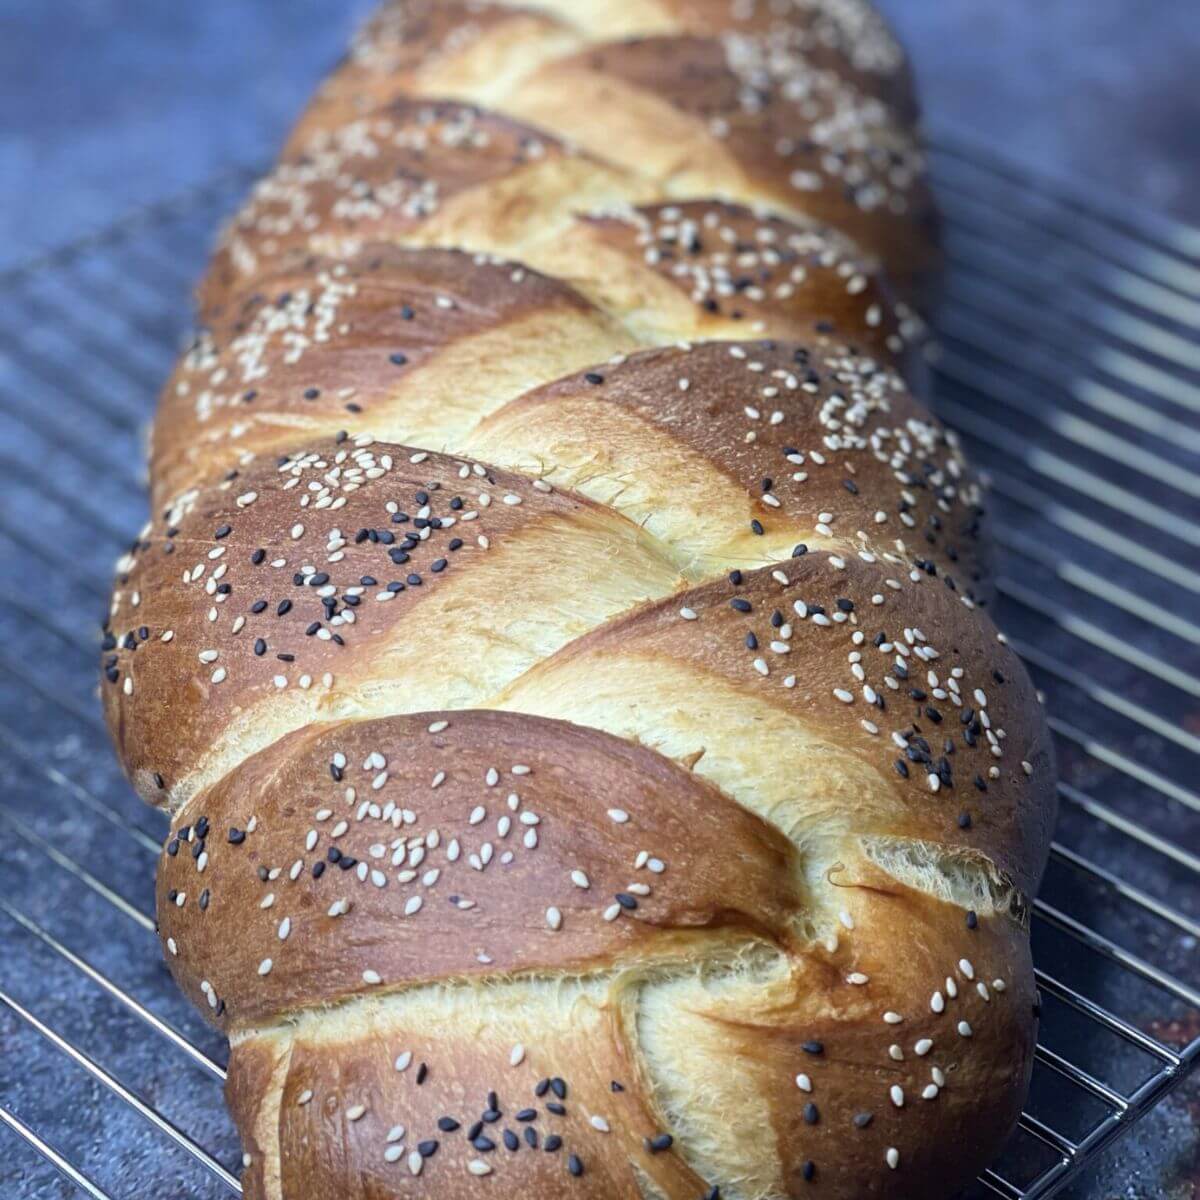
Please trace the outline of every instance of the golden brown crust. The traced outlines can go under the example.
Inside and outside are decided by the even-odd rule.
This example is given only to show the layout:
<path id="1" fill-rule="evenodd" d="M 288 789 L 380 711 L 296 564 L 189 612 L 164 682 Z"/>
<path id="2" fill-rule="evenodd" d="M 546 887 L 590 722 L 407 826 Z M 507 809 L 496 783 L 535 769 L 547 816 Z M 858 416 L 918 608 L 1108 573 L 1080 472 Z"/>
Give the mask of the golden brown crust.
<path id="1" fill-rule="evenodd" d="M 572 57 L 548 62 L 523 81 L 504 107 L 530 120 L 536 112 L 556 133 L 597 154 L 652 176 L 675 197 L 716 194 L 747 203 L 762 203 L 836 227 L 881 261 L 907 296 L 919 291 L 936 266 L 936 214 L 924 178 L 924 156 L 915 134 L 880 100 L 859 90 L 842 72 L 814 68 L 785 36 L 740 34 L 719 39 L 688 36 L 639 38 L 592 47 Z"/>
<path id="2" fill-rule="evenodd" d="M 848 239 L 834 231 L 790 221 L 739 205 L 713 201 L 686 201 L 583 216 L 561 239 L 587 242 L 570 262 L 570 276 L 579 279 L 579 264 L 587 274 L 586 290 L 604 306 L 643 321 L 671 320 L 673 330 L 690 337 L 770 336 L 798 338 L 819 336 L 867 349 L 889 362 L 902 361 L 923 342 L 924 322 L 905 304 L 895 300 L 885 279 Z M 644 278 L 650 270 L 697 306 L 693 322 Z M 594 258 L 599 247 L 615 252 L 638 270 Z M 539 250 L 540 260 L 555 267 L 563 250 L 557 247 Z"/>
<path id="3" fill-rule="evenodd" d="M 289 137 L 288 150 L 300 148 L 314 131 L 346 125 L 403 96 L 446 98 L 476 97 L 512 74 L 528 68 L 529 58 L 567 53 L 583 44 L 580 35 L 540 6 L 509 5 L 473 0 L 391 0 L 381 5 L 356 34 L 346 57 L 321 85 Z"/>
<path id="4" fill-rule="evenodd" d="M 967 1182 L 1011 1130 L 1028 1082 L 1037 1014 L 1025 913 L 1046 857 L 1054 807 L 1053 750 L 1029 680 L 973 600 L 988 593 L 979 493 L 952 440 L 907 390 L 924 331 L 912 308 L 938 258 L 904 55 L 865 0 L 399 0 L 383 6 L 301 120 L 279 165 L 230 224 L 200 293 L 208 329 L 171 378 L 154 438 L 155 520 L 120 565 L 103 653 L 105 712 L 127 771 L 145 797 L 174 812 L 157 882 L 160 930 L 173 974 L 209 1019 L 233 1037 L 228 1096 L 243 1139 L 247 1200 L 526 1197 L 704 1200 L 934 1200 Z"/>
<path id="5" fill-rule="evenodd" d="M 897 374 L 867 356 L 795 342 L 701 343 L 648 351 L 552 383 L 504 406 L 482 422 L 468 440 L 471 451 L 503 465 L 582 492 L 613 507 L 673 547 L 692 574 L 704 578 L 734 566 L 749 567 L 788 558 L 798 544 L 895 552 L 968 597 L 976 596 L 987 573 L 980 489 L 950 433 L 911 395 Z"/>
<path id="6" fill-rule="evenodd" d="M 439 449 L 457 447 L 480 416 L 545 379 L 632 347 L 635 340 L 564 283 L 510 262 L 458 251 L 371 243 L 344 259 L 292 252 L 274 273 L 258 277 L 255 290 L 236 294 L 224 309 L 208 313 L 208 324 L 179 361 L 161 396 L 151 452 L 154 510 L 198 482 L 216 482 L 258 458 L 295 447 L 299 439 L 331 436 L 342 430 Z"/>
<path id="7" fill-rule="evenodd" d="M 318 128 L 256 185 L 246 203 L 227 226 L 198 294 L 203 311 L 229 305 L 232 295 L 274 270 L 288 252 L 345 255 L 371 241 L 400 242 L 410 245 L 445 245 L 517 256 L 524 242 L 569 208 L 637 198 L 644 185 L 586 155 L 578 154 L 535 127 L 463 103 L 402 98 L 351 123 Z"/>
<path id="8" fill-rule="evenodd" d="M 725 958 L 665 971 L 624 970 L 582 978 L 492 980 L 405 992 L 306 1017 L 237 1039 L 230 1064 L 229 1096 L 240 1126 L 251 1131 L 262 1112 L 279 1113 L 270 1127 L 279 1149 L 248 1137 L 247 1195 L 254 1200 L 280 1194 L 262 1185 L 259 1163 L 282 1164 L 282 1194 L 318 1199 L 404 1195 L 421 1187 L 449 1197 L 546 1195 L 617 1197 L 693 1200 L 706 1195 L 803 1196 L 814 1183 L 835 1200 L 928 1200 L 931 1185 L 956 1191 L 999 1146 L 1014 1122 L 1031 1065 L 1035 999 L 1025 933 L 1005 917 L 983 918 L 971 929 L 944 905 L 880 875 L 846 873 L 841 880 L 839 936 L 754 974 Z"/>
<path id="9" fill-rule="evenodd" d="M 848 73 L 858 87 L 890 103 L 899 114 L 911 119 L 916 116 L 917 102 L 905 53 L 881 15 L 865 0 L 542 0 L 540 7 L 585 29 L 592 38 L 608 40 L 650 35 L 691 34 L 708 37 L 742 33 L 782 37 L 820 69 L 837 69 Z"/>
<path id="10" fill-rule="evenodd" d="M 815 550 L 793 560 L 685 591 L 597 629 L 509 685 L 500 707 L 563 717 L 641 740 L 677 758 L 696 755 L 693 769 L 792 834 L 823 838 L 851 831 L 878 840 L 883 858 L 904 857 L 903 841 L 980 857 L 1030 896 L 1045 864 L 1054 814 L 1054 754 L 1031 682 L 1022 664 L 982 614 L 967 607 L 941 580 L 864 552 L 840 555 Z"/>
<path id="11" fill-rule="evenodd" d="M 286 459 L 278 468 L 261 465 L 228 484 L 191 494 L 143 535 L 119 567 L 104 651 L 106 716 L 128 775 L 148 801 L 181 803 L 201 784 L 289 730 L 321 719 L 469 704 L 559 645 L 640 599 L 674 590 L 678 575 L 633 525 L 591 504 L 469 462 L 360 438 L 326 444 Z M 544 569 L 521 593 L 500 601 L 501 578 L 511 580 L 533 565 Z M 576 584 L 559 596 L 562 580 L 575 576 Z M 533 620 L 526 608 L 544 602 Z M 560 567 L 544 570 L 559 555 Z"/>
<path id="12" fill-rule="evenodd" d="M 781 834 L 662 756 L 597 731 L 520 715 L 469 710 L 313 726 L 282 738 L 187 804 L 176 820 L 160 861 L 158 888 L 159 931 L 172 971 L 186 992 L 220 1027 L 237 1029 L 354 996 L 369 986 L 375 995 L 438 979 L 550 971 L 576 972 L 689 958 L 697 930 L 712 944 L 758 936 L 785 945 L 793 940 L 801 886 L 794 847 Z M 232 925 L 241 931 L 233 944 L 226 935 Z"/>

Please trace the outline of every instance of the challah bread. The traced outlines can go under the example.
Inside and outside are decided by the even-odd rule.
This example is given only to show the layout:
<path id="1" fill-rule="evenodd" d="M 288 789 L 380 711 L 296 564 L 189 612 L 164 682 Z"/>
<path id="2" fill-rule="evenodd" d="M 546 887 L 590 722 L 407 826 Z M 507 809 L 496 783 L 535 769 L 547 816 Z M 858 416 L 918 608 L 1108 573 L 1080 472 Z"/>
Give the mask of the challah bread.
<path id="1" fill-rule="evenodd" d="M 557 1195 L 683 1200 L 948 1196 L 985 1165 L 1013 1127 L 1028 1081 L 1037 1015 L 1026 920 L 1053 826 L 1053 750 L 1029 679 L 981 609 L 991 590 L 980 489 L 951 436 L 912 394 L 923 327 L 915 309 L 936 259 L 906 66 L 886 28 L 861 0 L 550 0 L 537 6 L 415 0 L 382 8 L 300 122 L 279 165 L 229 224 L 199 294 L 204 327 L 165 387 L 151 445 L 152 519 L 120 563 L 103 645 L 104 709 L 127 774 L 172 819 L 158 881 L 159 930 L 172 973 L 232 1045 L 228 1095 L 245 1147 L 243 1186 L 250 1200 Z"/>

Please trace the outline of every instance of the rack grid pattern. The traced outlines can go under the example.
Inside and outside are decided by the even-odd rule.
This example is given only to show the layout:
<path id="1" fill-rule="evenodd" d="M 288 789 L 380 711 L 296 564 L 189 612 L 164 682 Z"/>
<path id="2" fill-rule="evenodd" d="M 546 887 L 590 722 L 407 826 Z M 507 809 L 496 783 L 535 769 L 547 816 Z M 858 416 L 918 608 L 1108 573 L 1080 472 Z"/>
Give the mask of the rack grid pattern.
<path id="1" fill-rule="evenodd" d="M 1189 1075 L 1200 1057 L 1198 970 L 1200 845 L 1200 623 L 1200 231 L 1128 213 L 1038 179 L 947 134 L 934 141 L 935 177 L 944 206 L 949 273 L 934 374 L 936 404 L 989 476 L 999 553 L 998 618 L 1044 691 L 1061 760 L 1061 820 L 1033 926 L 1044 1019 L 1031 1098 L 1009 1148 L 971 1195 L 1040 1200 L 1060 1191 Z M 110 756 L 94 696 L 97 631 L 112 561 L 144 517 L 141 440 L 153 399 L 187 328 L 189 291 L 217 223 L 253 175 L 239 170 L 0 277 L 0 825 L 0 1175 L 5 1196 L 118 1196 L 239 1194 L 237 1142 L 220 1100 L 226 1048 L 174 991 L 153 939 L 153 868 L 165 821 L 136 802 Z"/>

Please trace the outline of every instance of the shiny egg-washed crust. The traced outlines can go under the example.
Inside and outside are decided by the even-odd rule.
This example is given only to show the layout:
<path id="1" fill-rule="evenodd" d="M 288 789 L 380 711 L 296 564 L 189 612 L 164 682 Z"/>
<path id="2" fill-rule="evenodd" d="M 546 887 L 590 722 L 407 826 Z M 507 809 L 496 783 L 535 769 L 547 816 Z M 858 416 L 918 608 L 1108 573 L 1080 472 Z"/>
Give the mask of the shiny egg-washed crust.
<path id="1" fill-rule="evenodd" d="M 356 252 L 369 241 L 389 241 L 417 246 L 447 246 L 519 257 L 522 248 L 577 210 L 654 199 L 653 185 L 567 146 L 551 134 L 502 114 L 451 101 L 401 98 L 355 121 L 319 129 L 254 186 L 246 202 L 227 226 L 197 294 L 202 312 L 229 305 L 235 295 L 297 251 L 336 255 Z"/>
<path id="2" fill-rule="evenodd" d="M 653 5 L 644 18 L 627 5 L 610 21 L 557 4 L 557 13 L 478 3 L 440 5 L 427 2 L 387 5 L 342 66 L 330 77 L 293 133 L 288 149 L 295 153 L 315 134 L 362 117 L 401 96 L 452 97 L 518 116 L 654 183 L 674 199 L 708 195 L 772 206 L 784 212 L 833 225 L 887 265 L 893 280 L 911 297 L 926 292 L 937 264 L 936 215 L 924 179 L 924 155 L 911 127 L 913 107 L 898 98 L 910 93 L 904 69 L 862 72 L 836 47 L 837 35 L 814 27 L 814 16 L 836 4 L 796 5 L 793 13 L 740 21 L 730 5 L 722 18 L 719 3 L 682 7 L 663 21 L 663 5 Z"/>
<path id="3" fill-rule="evenodd" d="M 564 283 L 516 264 L 455 250 L 409 249 L 375 242 L 344 259 L 292 252 L 291 260 L 220 310 L 210 313 L 208 324 L 181 358 L 163 391 L 151 447 L 154 510 L 158 511 L 199 479 L 217 480 L 301 439 L 367 431 L 437 449 L 456 448 L 480 417 L 540 382 L 637 346 L 635 339 Z"/>
<path id="4" fill-rule="evenodd" d="M 160 871 L 160 932 L 172 972 L 215 1024 L 234 1033 L 229 1092 L 248 1150 L 247 1196 L 365 1197 L 407 1193 L 418 1178 L 438 1195 L 510 1194 L 640 1197 L 646 1178 L 666 1196 L 703 1196 L 713 1184 L 714 1154 L 739 1165 L 759 1196 L 816 1178 L 835 1195 L 922 1197 L 911 1181 L 931 1169 L 957 1185 L 1009 1124 L 1033 1051 L 1026 1030 L 1034 998 L 1024 930 L 1005 913 L 981 912 L 974 922 L 879 872 L 849 838 L 837 848 L 835 935 L 816 941 L 804 930 L 813 915 L 792 842 L 657 753 L 589 729 L 502 713 L 445 712 L 309 728 L 280 741 L 243 765 L 178 817 Z M 853 1194 L 865 1159 L 886 1166 L 894 1150 L 899 1173 Z M 690 1144 L 674 1110 L 685 1097 L 712 1140 Z M 401 885 L 390 862 L 397 844 L 413 879 Z M 680 1076 L 694 1069 L 710 1094 L 690 1095 Z M 720 1078 L 705 1075 L 708 1057 L 722 1063 Z M 895 945 L 905 945 L 905 970 L 897 973 Z"/>
<path id="5" fill-rule="evenodd" d="M 782 38 L 795 52 L 802 52 L 819 68 L 843 70 L 858 88 L 889 103 L 900 117 L 911 120 L 917 116 L 917 103 L 907 60 L 902 49 L 880 14 L 865 0 L 631 0 L 542 0 L 538 9 L 551 12 L 585 30 L 590 38 L 611 40 L 633 36 L 693 34 L 709 37 L 741 33 Z"/>
<path id="6" fill-rule="evenodd" d="M 897 43 L 865 0 L 394 0 L 372 19 L 295 128 L 281 160 L 226 228 L 199 293 L 203 328 L 165 388 L 151 452 L 154 517 L 119 564 L 102 657 L 104 711 L 129 778 L 172 818 L 157 877 L 159 930 L 172 973 L 232 1046 L 227 1093 L 242 1139 L 247 1200 L 604 1196 L 632 1200 L 941 1200 L 986 1165 L 1014 1124 L 1027 1088 L 1038 1014 L 1026 920 L 1054 823 L 1054 751 L 1029 678 L 979 607 L 991 589 L 980 490 L 951 437 L 914 396 L 936 243 L 908 71 Z"/>
<path id="7" fill-rule="evenodd" d="M 343 256 L 322 255 L 291 244 L 269 259 L 272 268 L 207 311 L 206 322 L 164 386 L 151 445 L 152 504 L 157 511 L 198 479 L 218 480 L 264 453 L 342 431 L 448 450 L 458 449 L 477 420 L 524 391 L 625 351 L 672 339 L 758 336 L 801 337 L 818 348 L 866 354 L 909 373 L 923 342 L 923 323 L 890 297 L 885 282 L 865 267 L 836 236 L 716 202 L 646 207 L 581 218 L 525 254 L 552 274 L 487 254 L 369 242 Z"/>
<path id="8" fill-rule="evenodd" d="M 591 47 L 570 58 L 546 62 L 519 85 L 504 107 L 519 116 L 552 113 L 551 129 L 585 149 L 652 177 L 673 197 L 713 194 L 744 202 L 767 204 L 782 212 L 834 226 L 887 266 L 891 278 L 906 295 L 918 295 L 937 265 L 935 209 L 924 179 L 924 155 L 910 128 L 881 101 L 860 92 L 839 71 L 814 68 L 785 43 L 769 36 L 738 35 L 727 38 L 649 37 Z"/>
<path id="9" fill-rule="evenodd" d="M 547 485 L 447 456 L 349 438 L 247 472 L 225 485 L 189 494 L 140 537 L 119 568 L 104 651 L 106 715 L 132 783 L 152 803 L 177 805 L 255 750 L 313 721 L 476 703 L 559 646 L 630 606 L 678 588 L 680 576 L 656 545 L 631 522 L 580 497 L 558 494 Z"/>
<path id="10" fill-rule="evenodd" d="M 703 343 L 645 351 L 548 384 L 495 411 L 468 436 L 466 448 L 498 464 L 576 490 L 623 513 L 671 548 L 690 577 L 703 577 L 789 558 L 799 545 L 894 552 L 969 598 L 988 593 L 987 542 L 983 534 L 981 491 L 954 438 L 910 393 L 898 375 L 870 358 L 846 353 L 821 354 L 798 342 Z"/>
<path id="11" fill-rule="evenodd" d="M 566 146 L 540 130 L 463 104 L 400 99 L 366 119 L 312 137 L 303 151 L 287 156 L 257 187 L 226 228 L 198 298 L 209 322 L 245 303 L 245 295 L 307 255 L 354 256 L 374 242 L 426 247 L 451 240 L 457 247 L 513 259 L 565 280 L 649 345 L 684 337 L 821 334 L 872 348 L 892 361 L 902 361 L 923 342 L 924 324 L 907 302 L 897 301 L 874 260 L 837 230 L 719 200 L 638 205 L 657 190 L 649 183 Z"/>
<path id="12" fill-rule="evenodd" d="M 611 621 L 514 680 L 494 702 L 498 708 L 556 716 L 637 740 L 681 761 L 808 847 L 853 833 L 883 839 L 877 851 L 888 861 L 902 850 L 885 839 L 902 838 L 929 846 L 929 856 L 978 858 L 1031 895 L 1045 862 L 1054 814 L 1053 747 L 1025 667 L 990 626 L 936 579 L 871 554 L 812 551 L 798 558 L 695 587 Z M 960 898 L 953 868 L 935 888 Z"/>

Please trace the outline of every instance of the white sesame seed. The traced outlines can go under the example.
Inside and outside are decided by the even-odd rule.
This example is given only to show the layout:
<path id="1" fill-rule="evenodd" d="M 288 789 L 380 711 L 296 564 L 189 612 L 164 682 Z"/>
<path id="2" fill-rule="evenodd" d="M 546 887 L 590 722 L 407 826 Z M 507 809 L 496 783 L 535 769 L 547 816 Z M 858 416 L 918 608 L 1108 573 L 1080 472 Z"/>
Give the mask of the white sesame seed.
<path id="1" fill-rule="evenodd" d="M 974 1034 L 971 1025 L 966 1021 L 964 1020 L 959 1022 L 956 1028 L 959 1035 L 965 1038 L 970 1037 Z"/>
<path id="2" fill-rule="evenodd" d="M 799 1089 L 806 1093 L 811 1093 L 813 1089 L 810 1077 L 806 1074 L 802 1073 L 796 1076 L 796 1084 Z"/>
<path id="3" fill-rule="evenodd" d="M 607 814 L 612 821 L 619 824 L 623 824 L 629 821 L 629 815 L 625 810 L 617 808 L 611 808 L 607 810 Z"/>
<path id="4" fill-rule="evenodd" d="M 924 1056 L 929 1053 L 933 1046 L 932 1039 L 924 1038 L 917 1041 L 914 1047 L 914 1052 L 919 1056 Z"/>
<path id="5" fill-rule="evenodd" d="M 556 931 L 562 927 L 562 916 L 560 910 L 554 906 L 549 906 L 546 911 L 546 922 L 550 929 Z"/>
<path id="6" fill-rule="evenodd" d="M 903 1107 L 905 1099 L 903 1089 L 898 1085 L 892 1085 L 889 1091 L 891 1102 L 897 1107 Z"/>
<path id="7" fill-rule="evenodd" d="M 382 982 L 381 976 L 375 971 L 371 969 L 367 969 L 362 972 L 362 978 L 365 983 L 372 985 L 378 984 Z"/>
<path id="8" fill-rule="evenodd" d="M 889 1168 L 894 1170 L 898 1168 L 900 1160 L 900 1156 L 898 1150 L 894 1147 L 889 1147 L 886 1152 L 885 1156 L 885 1160 Z"/>
<path id="9" fill-rule="evenodd" d="M 346 1118 L 351 1121 L 357 1121 L 366 1113 L 366 1105 L 358 1104 L 346 1109 Z"/>
<path id="10" fill-rule="evenodd" d="M 266 976 L 272 968 L 273 962 L 271 958 L 264 958 L 260 963 L 258 967 L 258 974 L 261 976 Z"/>
<path id="11" fill-rule="evenodd" d="M 399 1072 L 406 1071 L 413 1059 L 413 1053 L 410 1051 L 404 1051 L 394 1060 L 394 1069 Z"/>

